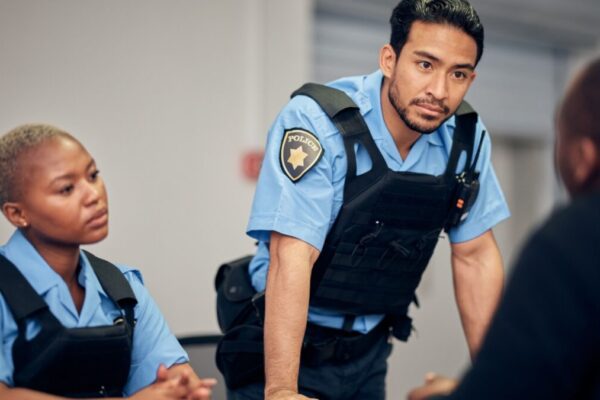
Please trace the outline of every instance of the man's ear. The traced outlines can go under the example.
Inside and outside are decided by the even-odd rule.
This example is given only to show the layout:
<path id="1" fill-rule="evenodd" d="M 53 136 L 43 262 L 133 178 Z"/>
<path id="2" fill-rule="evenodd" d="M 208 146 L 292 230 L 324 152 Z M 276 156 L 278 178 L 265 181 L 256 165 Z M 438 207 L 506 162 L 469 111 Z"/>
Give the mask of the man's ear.
<path id="1" fill-rule="evenodd" d="M 393 76 L 393 73 L 396 65 L 397 57 L 394 49 L 390 44 L 386 44 L 380 49 L 379 62 L 379 66 L 385 77 L 389 79 Z"/>
<path id="2" fill-rule="evenodd" d="M 590 137 L 582 137 L 576 142 L 575 154 L 578 160 L 574 160 L 574 166 L 573 175 L 574 181 L 581 189 L 586 190 L 585 185 L 589 183 L 590 179 L 594 179 L 598 174 L 600 167 L 600 153 L 596 144 Z"/>
<path id="3" fill-rule="evenodd" d="M 20 203 L 18 202 L 7 202 L 2 205 L 2 211 L 5 216 L 10 223 L 17 228 L 25 228 L 29 225 L 24 211 Z"/>

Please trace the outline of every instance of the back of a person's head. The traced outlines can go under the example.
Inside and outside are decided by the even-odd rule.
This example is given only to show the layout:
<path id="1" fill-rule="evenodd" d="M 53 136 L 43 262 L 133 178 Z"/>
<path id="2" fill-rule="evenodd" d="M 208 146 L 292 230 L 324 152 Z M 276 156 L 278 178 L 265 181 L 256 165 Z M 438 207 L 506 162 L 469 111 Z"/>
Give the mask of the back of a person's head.
<path id="1" fill-rule="evenodd" d="M 569 135 L 584 136 L 592 138 L 600 148 L 600 56 L 585 67 L 576 78 L 567 94 L 563 104 L 563 113 L 562 117 L 569 127 Z"/>
<path id="2" fill-rule="evenodd" d="M 557 137 L 556 156 L 557 166 L 564 184 L 572 197 L 600 189 L 600 56 L 588 64 L 576 77 L 569 86 L 569 88 L 559 109 L 557 124 Z"/>
<path id="3" fill-rule="evenodd" d="M 19 162 L 23 154 L 32 149 L 37 147 L 46 141 L 57 136 L 74 138 L 66 132 L 53 126 L 45 124 L 25 124 L 17 127 L 0 137 L 0 206 L 8 201 L 12 201 L 19 193 L 21 174 L 27 173 L 21 167 Z"/>
<path id="4" fill-rule="evenodd" d="M 477 45 L 477 54 L 476 63 L 478 63 L 483 53 L 484 43 L 484 29 L 476 12 L 472 6 L 465 0 L 402 0 L 394 9 L 390 19 L 391 31 L 390 44 L 398 55 L 401 51 L 408 38 L 411 27 L 414 21 L 419 21 L 427 23 L 446 24 L 453 26 L 460 29 L 474 39 Z"/>

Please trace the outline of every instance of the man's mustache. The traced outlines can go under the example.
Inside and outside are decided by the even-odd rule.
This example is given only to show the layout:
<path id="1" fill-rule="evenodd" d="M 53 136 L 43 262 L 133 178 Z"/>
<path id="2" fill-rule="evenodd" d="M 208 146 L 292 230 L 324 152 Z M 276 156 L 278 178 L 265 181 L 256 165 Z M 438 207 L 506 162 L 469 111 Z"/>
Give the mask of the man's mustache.
<path id="1" fill-rule="evenodd" d="M 434 98 L 416 98 L 412 100 L 411 100 L 410 104 L 413 105 L 420 105 L 425 104 L 432 105 L 439 108 L 443 111 L 444 114 L 449 114 L 450 110 L 444 103 L 442 100 L 438 100 Z"/>

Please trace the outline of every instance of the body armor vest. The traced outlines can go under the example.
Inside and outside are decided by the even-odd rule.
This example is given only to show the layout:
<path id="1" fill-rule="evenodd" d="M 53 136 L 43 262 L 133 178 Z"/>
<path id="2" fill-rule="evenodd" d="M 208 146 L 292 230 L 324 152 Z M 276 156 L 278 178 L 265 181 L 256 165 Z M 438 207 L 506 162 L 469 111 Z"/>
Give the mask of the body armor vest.
<path id="1" fill-rule="evenodd" d="M 448 221 L 457 202 L 456 196 L 459 188 L 463 188 L 464 173 L 457 176 L 455 172 L 460 154 L 466 152 L 466 170 L 472 165 L 473 145 L 477 113 L 464 102 L 456 113 L 456 127 L 451 151 L 445 172 L 439 176 L 410 172 L 397 172 L 390 169 L 379 151 L 357 106 L 344 92 L 322 85 L 306 84 L 292 95 L 306 95 L 316 101 L 331 119 L 342 135 L 347 157 L 347 174 L 345 180 L 343 205 L 327 237 L 320 255 L 312 270 L 310 305 L 336 310 L 349 316 L 372 314 L 385 314 L 396 319 L 411 320 L 406 316 L 410 303 L 416 299 L 415 292 L 436 245 L 442 229 L 450 227 Z M 356 144 L 365 147 L 372 162 L 372 168 L 364 174 L 356 175 Z M 410 322 L 408 331 L 395 336 L 405 340 L 410 331 Z"/>
<path id="2" fill-rule="evenodd" d="M 134 320 L 133 310 L 137 302 L 131 287 L 121 272 L 113 265 L 86 252 L 87 256 L 98 279 L 107 294 L 124 312 L 124 317 L 115 319 L 114 325 L 82 328 L 65 328 L 51 312 L 41 296 L 37 294 L 26 279 L 13 264 L 4 257 L 0 255 L 0 290 L 13 315 L 18 326 L 19 332 L 12 349 L 14 365 L 13 381 L 15 386 L 66 397 L 88 398 L 93 397 L 122 397 L 130 369 Z M 26 321 L 31 318 L 36 319 L 41 325 L 41 331 L 31 340 L 26 339 Z"/>

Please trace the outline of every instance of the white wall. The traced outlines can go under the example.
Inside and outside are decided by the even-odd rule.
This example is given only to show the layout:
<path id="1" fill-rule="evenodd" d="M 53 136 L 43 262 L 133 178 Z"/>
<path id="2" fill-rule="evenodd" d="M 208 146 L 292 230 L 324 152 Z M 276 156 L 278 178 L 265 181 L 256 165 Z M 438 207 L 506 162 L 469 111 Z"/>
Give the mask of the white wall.
<path id="1" fill-rule="evenodd" d="M 84 1 L 74 0 L 0 0 L 0 134 L 24 122 L 45 122 L 56 124 L 78 137 L 96 158 L 109 190 L 111 223 L 109 238 L 91 250 L 110 259 L 140 267 L 150 290 L 177 334 L 218 332 L 214 308 L 213 275 L 221 262 L 253 251 L 253 243 L 244 233 L 255 185 L 241 177 L 240 162 L 242 152 L 262 147 L 268 125 L 291 91 L 308 77 L 311 0 L 175 0 Z M 0 224 L 0 242 L 6 241 L 12 229 L 4 220 Z"/>

